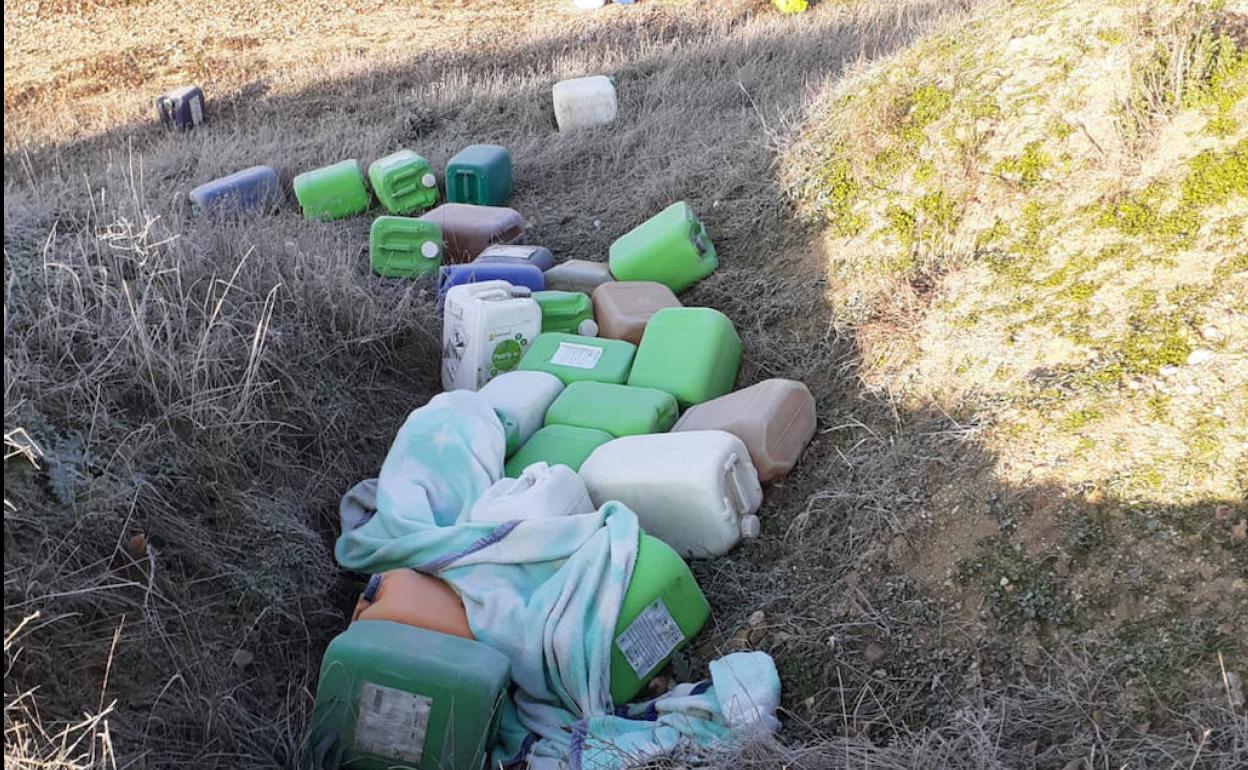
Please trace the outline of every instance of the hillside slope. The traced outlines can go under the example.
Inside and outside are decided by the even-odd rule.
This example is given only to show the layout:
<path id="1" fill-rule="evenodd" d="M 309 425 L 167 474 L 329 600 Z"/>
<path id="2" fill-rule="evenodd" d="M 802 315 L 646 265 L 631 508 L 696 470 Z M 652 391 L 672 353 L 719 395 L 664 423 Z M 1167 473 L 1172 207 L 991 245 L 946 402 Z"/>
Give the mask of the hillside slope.
<path id="1" fill-rule="evenodd" d="M 1052 645 L 1055 635 L 1107 634 L 1122 645 L 1155 641 L 1150 629 L 1173 627 L 1178 637 L 1163 658 L 1208 654 L 1248 632 L 1248 545 L 1244 540 L 1248 460 L 1248 57 L 1244 17 L 1223 3 L 989 3 L 970 24 L 930 39 L 829 93 L 785 174 L 807 215 L 826 222 L 831 302 L 863 340 L 864 381 L 910 407 L 933 406 L 976 428 L 993 460 L 987 468 L 954 471 L 910 530 L 901 568 L 961 606 L 969 620 L 1017 630 L 1028 648 Z M 985 488 L 985 476 L 1020 493 L 995 499 Z"/>

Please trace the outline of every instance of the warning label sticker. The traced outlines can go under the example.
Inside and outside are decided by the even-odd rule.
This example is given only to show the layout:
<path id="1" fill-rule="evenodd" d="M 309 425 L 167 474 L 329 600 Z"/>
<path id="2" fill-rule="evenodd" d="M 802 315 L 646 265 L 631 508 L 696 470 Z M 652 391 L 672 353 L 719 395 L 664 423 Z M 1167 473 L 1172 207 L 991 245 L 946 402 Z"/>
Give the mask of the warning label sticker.
<path id="1" fill-rule="evenodd" d="M 572 343 L 560 343 L 555 353 L 551 358 L 551 363 L 566 366 L 583 369 L 593 369 L 602 355 L 603 349 L 599 347 Z"/>
<path id="2" fill-rule="evenodd" d="M 421 695 L 379 685 L 366 681 L 361 689 L 358 717 L 355 728 L 355 746 L 357 750 L 418 765 L 421 761 L 432 703 L 432 699 Z"/>
<path id="3" fill-rule="evenodd" d="M 663 662 L 685 638 L 661 599 L 648 606 L 616 639 L 616 644 L 630 666 L 639 677 L 643 677 Z"/>

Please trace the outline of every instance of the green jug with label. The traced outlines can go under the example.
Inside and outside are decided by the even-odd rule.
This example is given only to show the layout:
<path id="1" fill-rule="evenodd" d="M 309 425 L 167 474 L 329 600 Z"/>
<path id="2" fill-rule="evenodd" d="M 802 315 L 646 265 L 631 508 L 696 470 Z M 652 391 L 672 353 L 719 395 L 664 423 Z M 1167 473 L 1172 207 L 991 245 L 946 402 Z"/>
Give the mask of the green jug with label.
<path id="1" fill-rule="evenodd" d="M 560 378 L 565 384 L 585 380 L 616 383 L 624 383 L 628 378 L 636 348 L 629 342 L 581 336 L 563 333 L 550 332 L 541 334 L 536 338 L 520 362 L 519 369 L 533 371 L 546 371 Z"/>
<path id="2" fill-rule="evenodd" d="M 610 691 L 613 702 L 618 705 L 629 702 L 667 663 L 673 654 L 695 636 L 709 618 L 710 607 L 689 568 L 673 549 L 658 539 L 642 533 L 633 572 L 622 603 L 615 630 L 610 666 Z"/>
<path id="3" fill-rule="evenodd" d="M 358 620 L 331 641 L 323 657 L 309 739 L 312 753 L 329 755 L 341 750 L 341 767 L 356 770 L 481 770 L 493 745 L 510 677 L 510 664 L 505 656 L 482 643 L 390 621 Z"/>

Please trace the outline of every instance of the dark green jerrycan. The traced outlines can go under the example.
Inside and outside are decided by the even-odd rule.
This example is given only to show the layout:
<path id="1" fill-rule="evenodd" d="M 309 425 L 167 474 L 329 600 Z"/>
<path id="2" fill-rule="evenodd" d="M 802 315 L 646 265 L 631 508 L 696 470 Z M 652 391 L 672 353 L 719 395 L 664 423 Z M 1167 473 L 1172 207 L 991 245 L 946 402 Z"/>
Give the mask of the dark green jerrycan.
<path id="1" fill-rule="evenodd" d="M 504 206 L 510 197 L 512 186 L 512 162 L 508 150 L 502 146 L 479 144 L 468 146 L 453 157 L 448 163 L 445 176 L 448 201 L 488 206 Z"/>

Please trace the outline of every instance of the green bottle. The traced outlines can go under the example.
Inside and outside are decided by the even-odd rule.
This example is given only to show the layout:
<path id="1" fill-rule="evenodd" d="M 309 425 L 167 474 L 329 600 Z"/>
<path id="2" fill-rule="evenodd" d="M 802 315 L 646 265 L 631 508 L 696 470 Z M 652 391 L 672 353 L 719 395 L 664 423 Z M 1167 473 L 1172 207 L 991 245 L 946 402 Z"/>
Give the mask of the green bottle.
<path id="1" fill-rule="evenodd" d="M 441 231 L 437 224 L 407 217 L 380 216 L 371 225 L 369 251 L 371 268 L 376 274 L 387 277 L 417 278 L 436 274 L 441 263 L 443 249 Z"/>
<path id="2" fill-rule="evenodd" d="M 656 389 L 590 381 L 579 381 L 569 385 L 547 410 L 545 425 L 561 424 L 602 430 L 617 438 L 622 436 L 664 432 L 671 428 L 679 414 L 676 399 L 669 393 Z"/>
<path id="3" fill-rule="evenodd" d="M 437 180 L 428 161 L 413 151 L 404 149 L 373 162 L 369 167 L 368 176 L 375 195 L 391 214 L 402 215 L 431 208 L 436 205 L 438 197 Z"/>
<path id="4" fill-rule="evenodd" d="M 504 206 L 510 197 L 512 186 L 512 163 L 510 154 L 506 148 L 498 145 L 477 144 L 466 147 L 448 161 L 445 176 L 447 202 L 462 203 L 489 206 Z"/>
<path id="5" fill-rule="evenodd" d="M 492 746 L 510 678 L 510 667 L 506 656 L 481 643 L 389 621 L 357 620 L 330 643 L 323 657 L 309 740 L 313 752 L 331 752 L 334 742 L 342 754 L 341 767 L 357 770 L 481 770 Z"/>
<path id="6" fill-rule="evenodd" d="M 716 253 L 702 223 L 696 218 L 688 204 L 682 201 L 672 205 L 619 238 L 611 244 L 609 251 L 609 265 L 612 275 L 619 281 L 652 281 L 664 284 L 674 292 L 678 293 L 711 274 L 718 266 Z"/>
<path id="7" fill-rule="evenodd" d="M 576 471 L 595 449 L 613 439 L 610 434 L 600 430 L 563 425 L 551 425 L 539 429 L 505 464 L 505 476 L 517 479 L 530 464 L 543 461 L 549 465 L 563 464 Z"/>
<path id="8" fill-rule="evenodd" d="M 293 181 L 294 192 L 306 219 L 325 221 L 340 219 L 360 214 L 368 209 L 368 193 L 357 160 L 350 159 L 296 175 Z"/>
<path id="9" fill-rule="evenodd" d="M 536 338 L 520 362 L 519 369 L 533 371 L 546 371 L 560 378 L 566 385 L 576 381 L 587 380 L 616 383 L 624 383 L 627 379 L 636 349 L 630 342 L 551 332 L 541 334 Z"/>
<path id="10" fill-rule="evenodd" d="M 742 354 L 741 342 L 731 322 L 722 312 L 709 308 L 681 307 L 660 309 L 648 320 L 628 381 L 629 385 L 663 390 L 674 395 L 682 407 L 709 401 L 731 391 L 740 365 Z"/>
<path id="11" fill-rule="evenodd" d="M 593 306 L 589 295 L 579 292 L 547 290 L 534 292 L 532 296 L 542 309 L 542 332 L 559 332 L 589 336 L 596 336 L 598 326 L 594 321 Z"/>
<path id="12" fill-rule="evenodd" d="M 610 691 L 613 702 L 618 705 L 629 702 L 667 663 L 674 652 L 688 643 L 704 625 L 710 614 L 709 604 L 684 561 L 672 548 L 659 540 L 643 533 L 640 538 L 634 569 L 622 603 L 616 626 L 610 665 Z"/>

